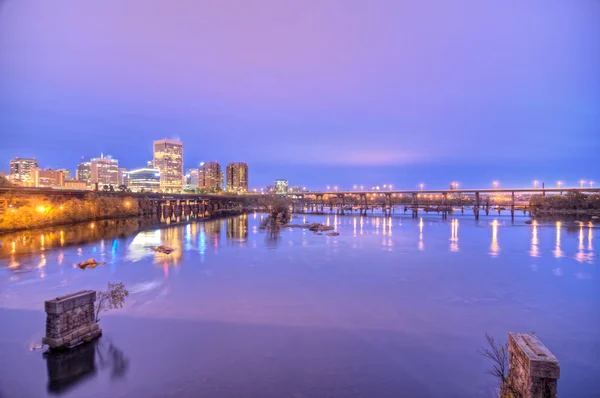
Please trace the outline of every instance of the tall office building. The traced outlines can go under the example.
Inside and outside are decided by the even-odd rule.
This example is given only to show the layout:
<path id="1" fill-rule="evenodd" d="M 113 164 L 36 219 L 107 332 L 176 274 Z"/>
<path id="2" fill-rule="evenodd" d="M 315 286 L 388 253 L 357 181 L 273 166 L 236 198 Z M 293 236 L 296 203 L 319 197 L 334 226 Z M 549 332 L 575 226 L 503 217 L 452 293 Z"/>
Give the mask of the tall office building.
<path id="1" fill-rule="evenodd" d="M 105 158 L 102 154 L 101 158 L 95 158 L 91 159 L 90 182 L 93 185 L 98 184 L 100 189 L 104 185 L 111 185 L 116 188 L 119 184 L 119 169 L 117 159 Z"/>
<path id="2" fill-rule="evenodd" d="M 78 165 L 76 172 L 76 179 L 81 182 L 83 182 L 87 185 L 91 184 L 90 183 L 91 171 L 91 163 L 89 162 L 83 162 Z"/>
<path id="3" fill-rule="evenodd" d="M 10 160 L 10 169 L 9 180 L 16 182 L 25 182 L 23 183 L 31 182 L 31 173 L 33 169 L 38 167 L 38 161 L 34 158 L 16 158 Z"/>
<path id="4" fill-rule="evenodd" d="M 160 171 L 160 190 L 179 191 L 183 189 L 184 176 L 183 171 L 183 142 L 176 140 L 163 139 L 154 141 L 154 157 L 153 161 L 154 167 Z"/>
<path id="5" fill-rule="evenodd" d="M 248 192 L 248 165 L 244 162 L 234 162 L 228 164 L 226 170 L 227 190 L 234 192 Z"/>
<path id="6" fill-rule="evenodd" d="M 221 168 L 218 162 L 214 161 L 209 162 L 204 162 L 200 163 L 198 170 L 198 187 L 207 191 L 213 191 L 222 190 L 223 186 L 223 180 Z"/>

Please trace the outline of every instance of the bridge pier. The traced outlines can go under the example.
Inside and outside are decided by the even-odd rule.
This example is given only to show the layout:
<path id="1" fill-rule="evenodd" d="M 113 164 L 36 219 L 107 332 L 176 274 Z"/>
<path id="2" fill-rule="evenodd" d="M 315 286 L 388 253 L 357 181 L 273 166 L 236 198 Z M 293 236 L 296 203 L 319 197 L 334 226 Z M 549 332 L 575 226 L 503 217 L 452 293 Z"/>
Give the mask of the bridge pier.
<path id="1" fill-rule="evenodd" d="M 511 212 L 511 219 L 514 220 L 515 212 L 515 192 L 513 191 L 511 195 L 512 195 Z"/>
<path id="2" fill-rule="evenodd" d="M 418 216 L 418 199 L 417 193 L 412 192 L 412 216 L 413 218 L 417 218 Z"/>
<path id="3" fill-rule="evenodd" d="M 479 216 L 480 198 L 480 193 L 478 192 L 476 192 L 476 204 L 474 209 L 475 217 L 476 220 L 479 220 Z"/>

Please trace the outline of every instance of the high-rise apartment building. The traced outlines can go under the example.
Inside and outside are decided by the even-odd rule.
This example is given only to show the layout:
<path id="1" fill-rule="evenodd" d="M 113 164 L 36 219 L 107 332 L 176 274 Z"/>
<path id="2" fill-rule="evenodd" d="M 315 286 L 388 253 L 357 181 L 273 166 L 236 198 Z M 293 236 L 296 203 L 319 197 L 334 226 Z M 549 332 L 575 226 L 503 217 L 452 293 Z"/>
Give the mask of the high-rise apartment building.
<path id="1" fill-rule="evenodd" d="M 218 162 L 214 161 L 204 162 L 200 163 L 198 170 L 198 187 L 207 191 L 217 191 L 222 190 L 223 186 L 223 174 L 220 166 Z"/>
<path id="2" fill-rule="evenodd" d="M 228 164 L 226 170 L 227 190 L 234 192 L 248 192 L 248 165 L 244 162 L 234 162 Z"/>
<path id="3" fill-rule="evenodd" d="M 16 158 L 10 160 L 10 170 L 9 179 L 15 182 L 22 182 L 26 183 L 31 181 L 31 173 L 33 169 L 38 167 L 38 161 L 34 158 Z"/>
<path id="4" fill-rule="evenodd" d="M 95 158 L 91 159 L 90 182 L 93 185 L 98 184 L 100 188 L 105 185 L 111 185 L 116 188 L 119 184 L 119 169 L 117 159 L 105 158 L 102 154 L 101 158 Z"/>
<path id="5" fill-rule="evenodd" d="M 78 165 L 76 172 L 76 179 L 81 182 L 83 182 L 87 185 L 91 184 L 90 183 L 91 171 L 91 163 L 89 162 L 83 162 Z"/>
<path id="6" fill-rule="evenodd" d="M 183 189 L 184 176 L 183 171 L 183 142 L 176 140 L 163 139 L 154 141 L 154 157 L 153 161 L 154 167 L 160 171 L 160 186 L 161 190 L 175 191 L 179 191 Z"/>

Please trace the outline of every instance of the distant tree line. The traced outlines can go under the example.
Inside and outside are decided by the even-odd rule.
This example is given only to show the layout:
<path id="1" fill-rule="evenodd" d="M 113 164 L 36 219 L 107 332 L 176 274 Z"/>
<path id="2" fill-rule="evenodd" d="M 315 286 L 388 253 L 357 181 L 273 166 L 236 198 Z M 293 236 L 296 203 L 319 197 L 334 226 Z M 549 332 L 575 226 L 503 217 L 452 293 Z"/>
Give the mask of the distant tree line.
<path id="1" fill-rule="evenodd" d="M 529 204 L 537 209 L 546 210 L 600 210 L 600 194 L 586 194 L 579 192 L 569 192 L 563 195 L 549 195 L 545 196 L 537 195 L 532 197 Z"/>

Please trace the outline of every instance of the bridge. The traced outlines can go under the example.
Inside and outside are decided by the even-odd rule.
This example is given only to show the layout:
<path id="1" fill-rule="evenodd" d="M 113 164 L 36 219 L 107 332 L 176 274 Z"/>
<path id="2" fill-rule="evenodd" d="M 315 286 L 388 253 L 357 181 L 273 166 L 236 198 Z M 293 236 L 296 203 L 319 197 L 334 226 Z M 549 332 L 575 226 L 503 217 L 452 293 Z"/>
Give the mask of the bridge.
<path id="1" fill-rule="evenodd" d="M 452 189 L 384 190 L 314 191 L 290 194 L 304 209 L 307 205 L 314 212 L 323 212 L 326 206 L 340 214 L 357 209 L 362 213 L 375 208 L 381 208 L 386 214 L 394 211 L 395 206 L 404 205 L 404 212 L 411 210 L 413 217 L 417 217 L 419 210 L 427 212 L 431 211 L 440 212 L 444 218 L 458 206 L 464 214 L 465 206 L 471 206 L 477 220 L 482 209 L 487 215 L 493 207 L 497 211 L 507 210 L 503 205 L 509 206 L 512 218 L 517 210 L 527 211 L 531 212 L 532 206 L 529 200 L 519 200 L 518 196 L 533 195 L 546 196 L 546 194 L 583 193 L 600 193 L 600 188 L 474 188 Z"/>
<path id="2" fill-rule="evenodd" d="M 600 193 L 600 188 L 560 188 L 503 188 L 402 190 L 387 190 L 307 191 L 286 195 L 291 199 L 294 212 L 304 212 L 323 213 L 326 207 L 342 215 L 348 212 L 358 211 L 362 214 L 379 208 L 386 213 L 392 213 L 396 206 L 404 206 L 404 212 L 410 210 L 413 216 L 417 217 L 419 211 L 435 211 L 445 217 L 457 207 L 464 211 L 465 207 L 472 207 L 474 215 L 478 219 L 481 210 L 488 214 L 490 210 L 509 210 L 505 206 L 509 207 L 512 217 L 517 210 L 531 211 L 529 200 L 525 200 L 518 195 L 538 195 L 575 193 Z M 45 196 L 59 201 L 63 198 L 75 198 L 84 199 L 90 195 L 127 198 L 131 200 L 138 200 L 141 214 L 161 215 L 165 217 L 180 216 L 191 214 L 204 216 L 238 212 L 245 206 L 252 205 L 256 206 L 262 194 L 249 192 L 241 194 L 224 193 L 214 194 L 180 193 L 100 191 L 72 190 L 44 188 L 0 187 L 0 215 L 5 210 L 9 198 L 14 195 L 31 196 Z"/>

